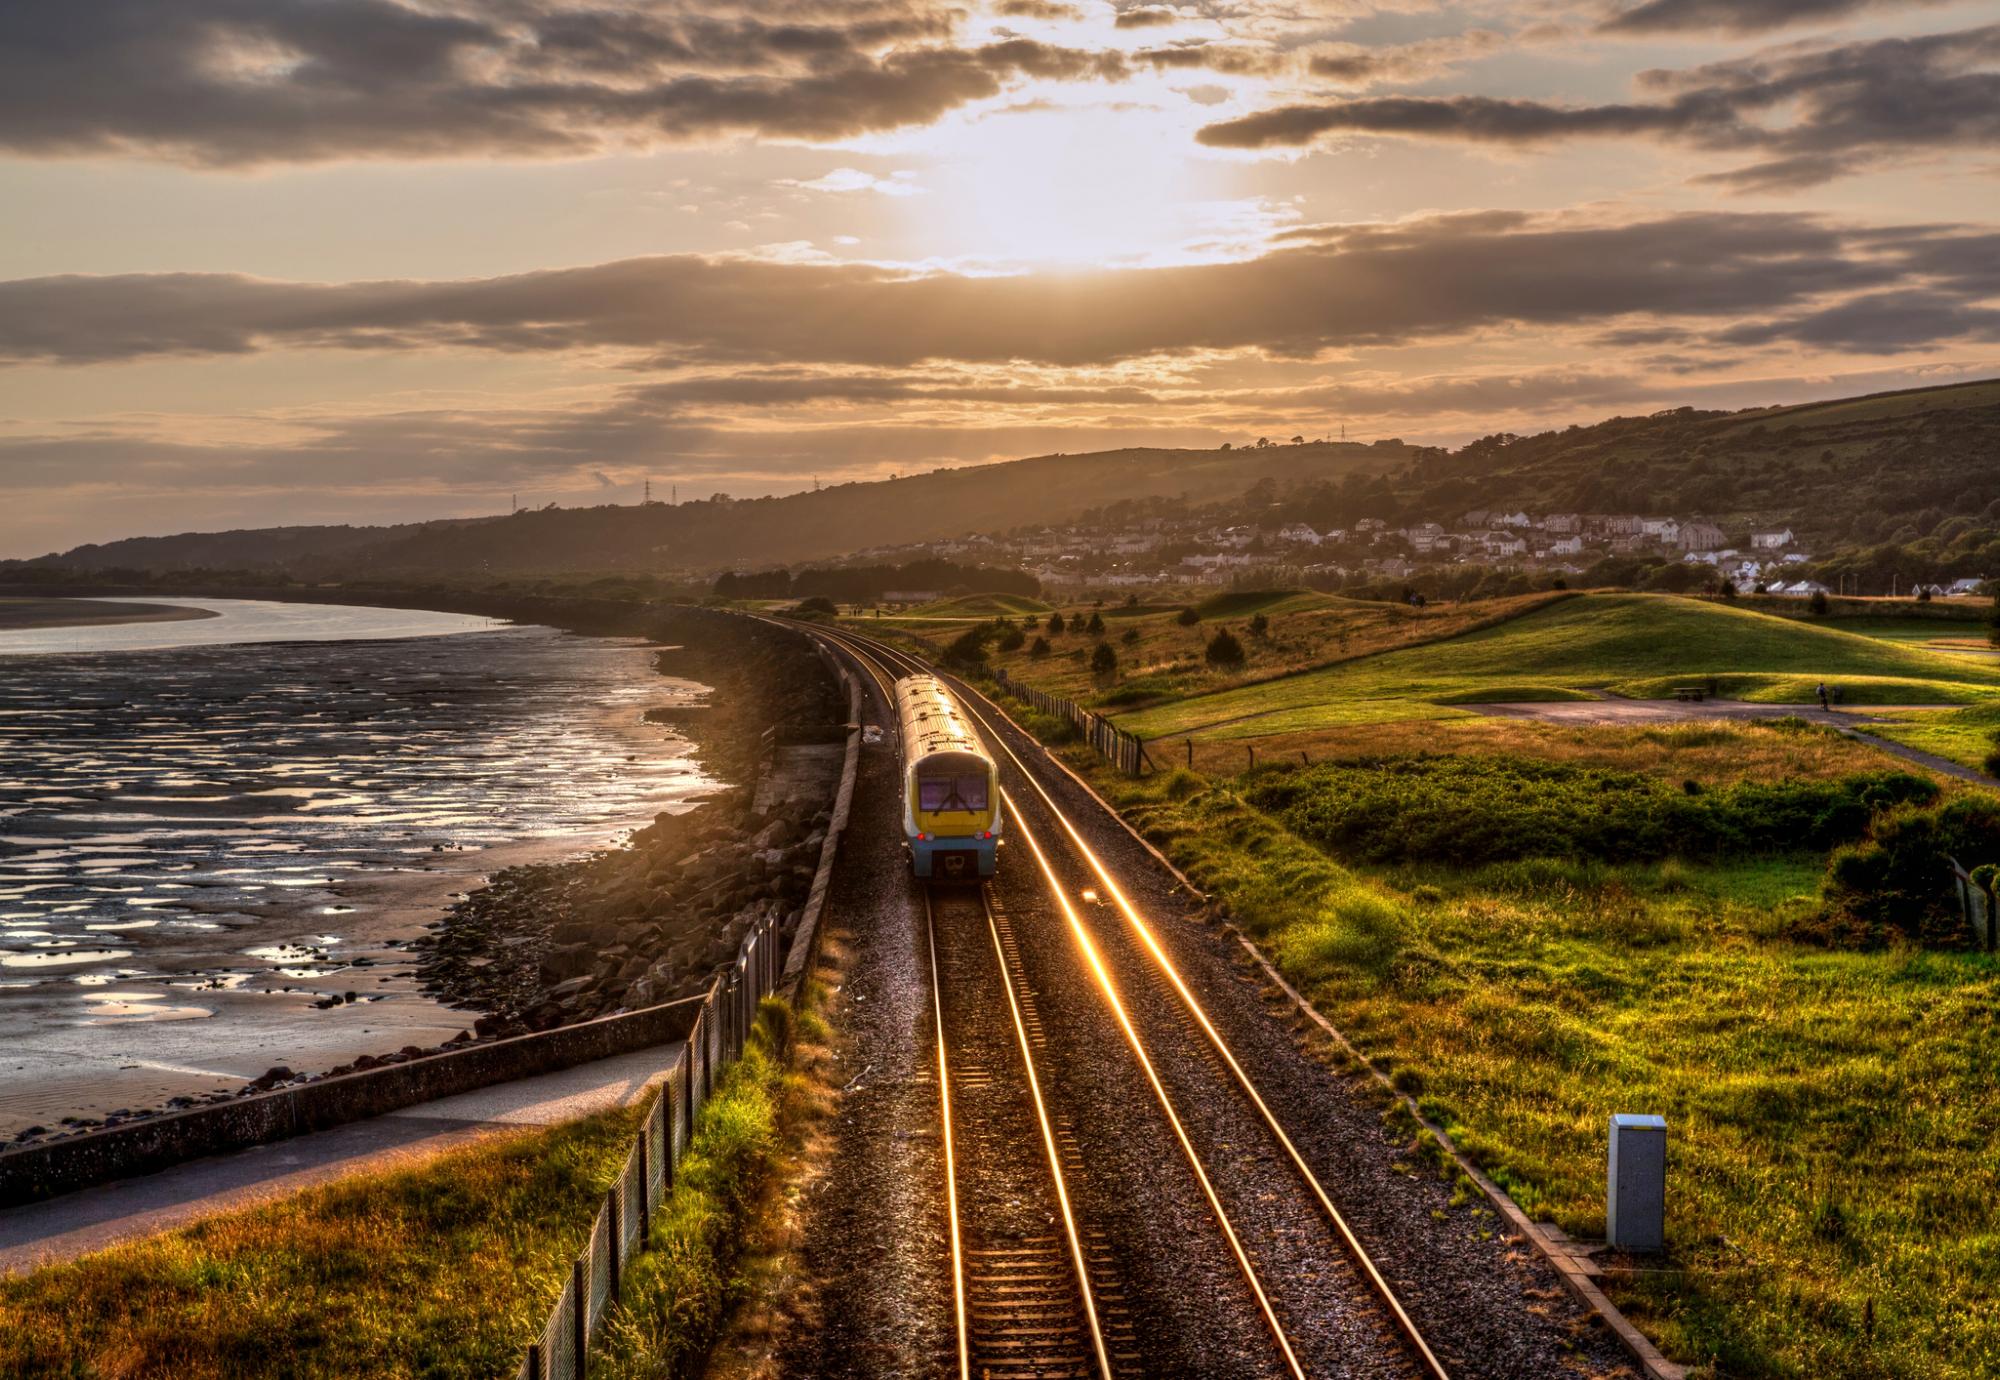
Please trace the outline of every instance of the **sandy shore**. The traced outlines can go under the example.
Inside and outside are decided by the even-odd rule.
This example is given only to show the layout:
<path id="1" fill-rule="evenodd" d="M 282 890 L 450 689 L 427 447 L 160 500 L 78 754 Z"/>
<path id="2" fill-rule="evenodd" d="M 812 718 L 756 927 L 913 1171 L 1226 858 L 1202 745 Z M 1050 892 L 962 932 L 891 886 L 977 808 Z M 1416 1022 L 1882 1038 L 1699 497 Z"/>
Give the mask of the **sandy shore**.
<path id="1" fill-rule="evenodd" d="M 0 630 L 30 629 L 51 629 L 124 624 L 189 621 L 218 617 L 215 612 L 205 609 L 152 604 L 73 599 L 0 598 Z"/>

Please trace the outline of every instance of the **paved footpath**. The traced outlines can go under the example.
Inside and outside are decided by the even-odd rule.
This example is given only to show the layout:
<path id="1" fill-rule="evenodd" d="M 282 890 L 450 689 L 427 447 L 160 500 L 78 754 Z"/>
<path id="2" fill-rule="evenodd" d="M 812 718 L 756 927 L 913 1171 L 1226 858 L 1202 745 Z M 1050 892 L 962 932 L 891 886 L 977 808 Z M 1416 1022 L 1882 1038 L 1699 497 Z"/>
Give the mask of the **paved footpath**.
<path id="1" fill-rule="evenodd" d="M 1693 702 L 1605 697 L 1591 700 L 1468 704 L 1461 707 L 1490 716 L 1529 719 L 1556 723 L 1627 726 L 1706 720 L 1768 719 L 1794 717 L 1829 726 L 1887 752 L 1947 776 L 1990 785 L 1989 777 L 1944 757 L 1892 741 L 1867 732 L 1867 725 L 1886 715 L 1941 711 L 1960 705 L 1852 706 L 1830 711 L 1804 705 L 1720 700 Z"/>
<path id="2" fill-rule="evenodd" d="M 227 1155 L 182 1164 L 163 1171 L 0 1212 L 0 1275 L 24 1272 L 40 1264 L 73 1258 L 131 1238 L 152 1234 L 360 1172 L 400 1168 L 491 1135 L 572 1120 L 608 1108 L 633 1104 L 666 1075 L 682 1045 L 674 1043 L 406 1108 L 384 1116 Z"/>

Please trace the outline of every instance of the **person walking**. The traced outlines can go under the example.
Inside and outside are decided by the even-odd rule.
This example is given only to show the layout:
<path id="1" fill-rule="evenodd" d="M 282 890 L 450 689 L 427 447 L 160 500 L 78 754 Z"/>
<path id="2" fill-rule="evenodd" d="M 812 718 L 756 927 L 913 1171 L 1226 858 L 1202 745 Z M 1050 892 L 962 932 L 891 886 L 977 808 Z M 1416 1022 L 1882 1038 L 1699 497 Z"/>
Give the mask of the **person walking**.
<path id="1" fill-rule="evenodd" d="M 1816 693 L 1823 711 L 1830 711 L 1829 697 L 1826 685 L 1822 682 L 1816 686 Z"/>

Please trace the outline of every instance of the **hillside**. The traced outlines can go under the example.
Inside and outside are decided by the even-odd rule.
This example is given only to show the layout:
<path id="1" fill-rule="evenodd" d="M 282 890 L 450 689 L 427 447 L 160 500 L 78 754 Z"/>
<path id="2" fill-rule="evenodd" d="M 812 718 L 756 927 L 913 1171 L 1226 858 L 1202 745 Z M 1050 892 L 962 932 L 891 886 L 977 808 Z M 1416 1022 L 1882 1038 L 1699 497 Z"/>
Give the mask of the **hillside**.
<path id="1" fill-rule="evenodd" d="M 1983 381 L 1794 406 L 1731 412 L 1701 412 L 1688 408 L 1522 437 L 1491 435 L 1453 452 L 1428 451 L 1380 487 L 1390 510 L 1376 515 L 1451 522 L 1471 508 L 1524 509 L 1530 512 L 1620 512 L 1707 517 L 1733 533 L 1788 525 L 1811 548 L 1913 543 L 1928 537 L 1948 546 L 1975 529 L 1992 529 L 2000 517 L 2000 381 Z"/>
<path id="2" fill-rule="evenodd" d="M 1973 703 L 2000 695 L 2000 668 L 1883 640 L 1711 603 L 1659 595 L 1586 595 L 1562 601 L 1488 628 L 1278 680 L 1175 701 L 1121 716 L 1120 725 L 1145 738 L 1211 732 L 1239 738 L 1365 719 L 1434 717 L 1444 705 L 1584 697 L 1594 689 L 1635 697 L 1666 696 L 1677 685 L 1714 683 L 1721 694 L 1738 699 L 1805 703 L 1821 679 L 1841 685 L 1847 704 Z"/>
<path id="3" fill-rule="evenodd" d="M 1319 484 L 1403 466 L 1416 452 L 1397 443 L 1289 446 L 1226 451 L 1143 449 L 1036 457 L 762 499 L 527 511 L 504 517 L 381 528 L 296 528 L 136 539 L 83 548 L 38 562 L 78 569 L 278 568 L 305 577 L 547 574 L 621 572 L 707 572 L 734 566 L 764 567 L 834 557 L 860 550 L 1070 520 L 1087 510 L 1134 499 L 1183 498 L 1194 504 L 1236 498 L 1259 480 Z"/>

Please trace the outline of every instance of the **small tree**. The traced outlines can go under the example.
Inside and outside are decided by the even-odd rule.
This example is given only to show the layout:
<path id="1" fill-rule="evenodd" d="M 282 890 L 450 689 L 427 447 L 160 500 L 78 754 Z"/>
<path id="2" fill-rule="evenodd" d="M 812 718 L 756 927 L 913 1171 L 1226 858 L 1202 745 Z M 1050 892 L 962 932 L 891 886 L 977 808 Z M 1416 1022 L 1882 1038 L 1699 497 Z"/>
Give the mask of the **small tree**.
<path id="1" fill-rule="evenodd" d="M 982 625 L 967 630 L 952 642 L 946 650 L 944 659 L 947 664 L 969 668 L 983 667 L 987 657 L 987 641 L 991 631 Z"/>
<path id="2" fill-rule="evenodd" d="M 1927 584 L 1919 584 L 1916 597 L 1919 603 L 1927 603 L 1931 601 L 1932 596 L 1931 587 Z"/>
<path id="3" fill-rule="evenodd" d="M 1734 581 L 1726 578 L 1721 581 L 1718 592 L 1723 599 L 1733 599 L 1737 597 L 1738 589 Z"/>
<path id="4" fill-rule="evenodd" d="M 1989 611 L 1987 619 L 1987 627 L 1989 643 L 2000 647 L 2000 597 L 1996 597 Z"/>
<path id="5" fill-rule="evenodd" d="M 1223 668 L 1241 666 L 1246 659 L 1244 650 L 1239 640 L 1226 628 L 1222 628 L 1211 638 L 1206 647 L 1205 658 L 1209 664 Z"/>
<path id="6" fill-rule="evenodd" d="M 1200 616 L 1192 606 L 1188 606 L 1181 609 L 1176 618 L 1176 622 L 1183 627 L 1194 627 L 1201 621 Z M 1995 639 L 2000 642 L 2000 637 Z"/>
<path id="7" fill-rule="evenodd" d="M 1060 611 L 1055 611 L 1050 614 L 1046 624 L 1047 631 L 1051 636 L 1062 634 L 1066 629 L 1065 621 Z"/>
<path id="8" fill-rule="evenodd" d="M 1004 653 L 1016 652 L 1025 645 L 1025 635 L 1020 628 L 1010 623 L 1006 627 L 997 644 L 998 650 Z"/>
<path id="9" fill-rule="evenodd" d="M 1561 576 L 1556 576 L 1551 585 L 1551 590 L 1561 591 L 1565 591 L 1569 588 L 1566 579 Z"/>
<path id="10" fill-rule="evenodd" d="M 1092 655 L 1090 665 L 1094 675 L 1101 679 L 1107 679 L 1115 675 L 1117 668 L 1117 657 L 1108 643 L 1098 643 Z"/>
<path id="11" fill-rule="evenodd" d="M 1253 616 L 1249 624 L 1249 630 L 1252 636 L 1260 640 L 1265 639 L 1269 634 L 1270 621 L 1265 613 L 1259 612 Z"/>
<path id="12" fill-rule="evenodd" d="M 796 606 L 795 611 L 802 614 L 817 614 L 827 616 L 835 616 L 838 612 L 837 607 L 831 599 L 825 596 L 812 596 L 800 601 Z"/>
<path id="13" fill-rule="evenodd" d="M 1032 659 L 1042 659 L 1048 657 L 1051 653 L 1051 647 L 1046 637 L 1037 636 L 1029 649 L 1029 654 Z"/>
<path id="14" fill-rule="evenodd" d="M 1140 639 L 1140 634 L 1138 628 L 1128 626 L 1121 635 L 1121 642 L 1128 644 L 1136 644 Z"/>
<path id="15" fill-rule="evenodd" d="M 1818 616 L 1823 616 L 1827 614 L 1829 606 L 1827 598 L 1824 590 L 1813 590 L 1809 600 L 1808 607 L 1811 614 Z"/>
<path id="16" fill-rule="evenodd" d="M 1105 632 L 1105 625 L 1100 613 L 1093 611 L 1091 616 L 1086 626 L 1086 631 L 1091 637 L 1101 638 Z"/>

